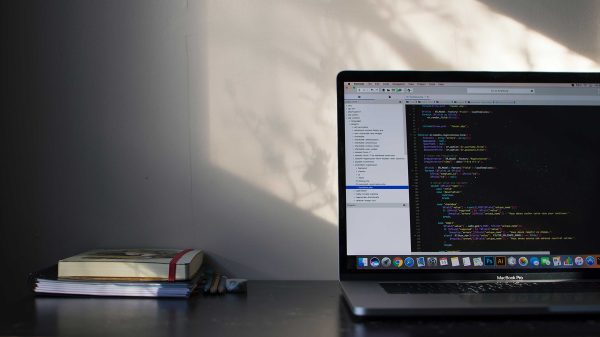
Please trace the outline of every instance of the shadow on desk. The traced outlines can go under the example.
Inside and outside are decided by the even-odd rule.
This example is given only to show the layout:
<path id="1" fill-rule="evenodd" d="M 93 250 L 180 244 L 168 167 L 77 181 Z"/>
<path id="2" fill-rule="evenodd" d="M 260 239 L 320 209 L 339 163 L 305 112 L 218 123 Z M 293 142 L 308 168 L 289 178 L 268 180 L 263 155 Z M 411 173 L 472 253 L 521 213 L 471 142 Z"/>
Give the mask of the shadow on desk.
<path id="1" fill-rule="evenodd" d="M 600 317 L 561 316 L 557 317 L 509 318 L 464 318 L 460 319 L 430 318 L 408 318 L 360 320 L 352 316 L 341 295 L 338 283 L 330 281 L 251 281 L 247 295 L 197 296 L 189 300 L 177 299 L 78 298 L 28 298 L 16 304 L 11 310 L 13 314 L 11 321 L 0 326 L 0 335 L 27 335 L 136 336 L 188 336 L 192 335 L 215 336 L 369 336 L 553 336 L 600 336 Z"/>

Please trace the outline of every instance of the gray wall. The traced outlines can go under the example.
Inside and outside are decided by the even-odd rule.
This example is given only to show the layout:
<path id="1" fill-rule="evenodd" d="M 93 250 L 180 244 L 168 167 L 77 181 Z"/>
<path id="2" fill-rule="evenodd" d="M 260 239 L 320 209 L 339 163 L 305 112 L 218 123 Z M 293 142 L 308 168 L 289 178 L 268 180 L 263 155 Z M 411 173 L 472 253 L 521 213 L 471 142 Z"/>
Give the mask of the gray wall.
<path id="1" fill-rule="evenodd" d="M 256 279 L 335 279 L 337 254 L 335 124 L 335 74 L 341 69 L 411 69 L 598 70 L 598 2 L 530 1 L 402 1 L 398 2 L 332 1 L 68 1 L 54 1 L 5 1 L 1 2 L 2 84 L 2 224 L 0 230 L 1 252 L 8 266 L 0 281 L 3 297 L 11 293 L 10 284 L 20 284 L 29 271 L 54 263 L 59 259 L 90 248 L 146 246 L 199 247 L 207 251 L 211 262 L 234 275 Z"/>
<path id="2" fill-rule="evenodd" d="M 7 120 L 3 125 L 11 135 L 7 148 L 9 169 L 3 180 L 9 185 L 7 220 L 2 223 L 2 253 L 10 259 L 11 269 L 6 282 L 21 279 L 29 271 L 54 263 L 60 258 L 95 247 L 143 246 L 193 246 L 200 230 L 192 221 L 190 190 L 191 177 L 185 36 L 187 19 L 186 1 L 25 1 L 12 3 L 11 12 L 1 11 L 12 27 L 3 28 L 3 34 L 10 35 L 12 46 L 3 50 L 3 69 L 12 73 L 7 84 L 9 92 L 2 113 Z"/>

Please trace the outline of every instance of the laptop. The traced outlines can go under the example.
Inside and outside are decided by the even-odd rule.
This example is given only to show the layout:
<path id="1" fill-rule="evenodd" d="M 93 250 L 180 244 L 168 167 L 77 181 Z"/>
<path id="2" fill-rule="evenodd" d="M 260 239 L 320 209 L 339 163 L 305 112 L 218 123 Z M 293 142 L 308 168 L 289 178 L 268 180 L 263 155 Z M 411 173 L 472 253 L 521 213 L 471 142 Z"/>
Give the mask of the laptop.
<path id="1" fill-rule="evenodd" d="M 573 314 L 600 312 L 600 73 L 342 71 L 337 78 L 339 186 L 339 278 L 344 297 L 352 312 L 358 316 Z"/>

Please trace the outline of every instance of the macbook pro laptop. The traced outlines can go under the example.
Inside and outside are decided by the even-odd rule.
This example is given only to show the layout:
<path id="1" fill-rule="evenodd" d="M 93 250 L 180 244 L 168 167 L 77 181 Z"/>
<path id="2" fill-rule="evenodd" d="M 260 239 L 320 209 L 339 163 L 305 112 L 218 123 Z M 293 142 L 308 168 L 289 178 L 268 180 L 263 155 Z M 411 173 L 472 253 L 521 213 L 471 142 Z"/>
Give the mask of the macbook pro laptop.
<path id="1" fill-rule="evenodd" d="M 360 316 L 427 315 L 585 313 L 600 312 L 600 73 L 539 73 L 344 71 L 337 76 L 339 183 L 339 277 L 344 296 L 353 313 Z"/>

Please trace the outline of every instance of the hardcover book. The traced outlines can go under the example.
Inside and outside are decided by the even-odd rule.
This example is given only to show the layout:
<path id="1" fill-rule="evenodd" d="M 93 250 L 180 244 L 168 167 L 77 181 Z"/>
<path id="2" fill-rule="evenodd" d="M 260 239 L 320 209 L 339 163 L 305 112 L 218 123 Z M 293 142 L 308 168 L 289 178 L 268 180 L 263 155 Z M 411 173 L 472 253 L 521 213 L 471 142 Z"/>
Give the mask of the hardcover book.
<path id="1" fill-rule="evenodd" d="M 200 268 L 203 258 L 202 250 L 191 249 L 103 249 L 90 251 L 60 260 L 58 264 L 58 278 L 110 279 L 121 280 L 126 279 L 134 281 L 169 281 L 188 280 L 194 276 Z"/>

